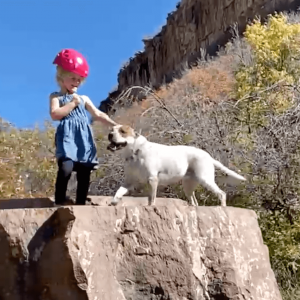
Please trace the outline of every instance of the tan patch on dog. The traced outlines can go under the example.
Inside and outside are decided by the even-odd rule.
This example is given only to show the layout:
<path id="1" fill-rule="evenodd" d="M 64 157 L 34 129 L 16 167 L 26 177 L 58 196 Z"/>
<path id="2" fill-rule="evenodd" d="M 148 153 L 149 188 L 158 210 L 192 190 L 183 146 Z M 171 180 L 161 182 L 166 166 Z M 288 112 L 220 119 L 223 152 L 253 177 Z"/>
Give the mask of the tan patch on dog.
<path id="1" fill-rule="evenodd" d="M 119 132 L 122 136 L 123 137 L 125 138 L 131 136 L 135 136 L 134 131 L 131 127 L 127 125 L 123 125 L 123 126 L 119 128 Z"/>

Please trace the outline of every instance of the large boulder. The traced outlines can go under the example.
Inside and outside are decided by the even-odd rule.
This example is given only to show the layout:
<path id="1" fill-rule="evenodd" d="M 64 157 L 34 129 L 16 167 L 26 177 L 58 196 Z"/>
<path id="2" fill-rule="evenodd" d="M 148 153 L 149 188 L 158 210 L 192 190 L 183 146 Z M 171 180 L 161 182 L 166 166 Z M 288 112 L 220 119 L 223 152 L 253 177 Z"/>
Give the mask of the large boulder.
<path id="1" fill-rule="evenodd" d="M 9 208 L 9 202 L 0 201 L 0 279 L 0 300 L 33 300 L 37 299 L 50 300 L 84 299 L 103 300 L 157 300 L 228 299 L 277 300 L 282 299 L 270 264 L 268 250 L 263 242 L 256 215 L 253 211 L 230 207 L 188 207 L 184 201 L 173 199 L 158 199 L 156 207 L 146 207 L 147 200 L 125 197 L 120 206 L 112 207 L 107 205 L 108 197 L 100 197 L 92 200 L 94 206 L 69 206 L 58 208 L 45 207 L 53 205 L 51 200 L 24 200 L 23 207 L 31 207 L 40 203 L 40 208 L 27 208 L 17 209 L 17 200 L 11 201 L 15 209 Z"/>

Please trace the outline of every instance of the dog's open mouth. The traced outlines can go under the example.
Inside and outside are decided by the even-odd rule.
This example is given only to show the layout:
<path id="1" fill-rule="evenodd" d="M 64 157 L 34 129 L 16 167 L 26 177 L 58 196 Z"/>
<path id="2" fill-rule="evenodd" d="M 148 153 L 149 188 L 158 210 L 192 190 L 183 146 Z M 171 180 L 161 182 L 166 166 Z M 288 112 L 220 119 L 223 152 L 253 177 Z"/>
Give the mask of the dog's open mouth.
<path id="1" fill-rule="evenodd" d="M 111 151 L 115 151 L 119 150 L 123 148 L 127 145 L 127 142 L 122 143 L 118 143 L 118 144 L 112 141 L 111 142 L 107 147 L 107 149 Z"/>

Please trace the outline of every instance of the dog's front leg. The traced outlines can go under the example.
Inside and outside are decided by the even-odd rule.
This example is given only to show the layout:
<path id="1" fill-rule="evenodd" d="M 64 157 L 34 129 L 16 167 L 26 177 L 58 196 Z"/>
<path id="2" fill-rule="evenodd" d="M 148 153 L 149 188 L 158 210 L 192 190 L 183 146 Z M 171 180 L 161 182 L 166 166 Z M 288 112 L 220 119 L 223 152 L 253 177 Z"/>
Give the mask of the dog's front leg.
<path id="1" fill-rule="evenodd" d="M 148 198 L 148 205 L 150 206 L 155 205 L 155 201 L 157 193 L 158 181 L 158 180 L 157 176 L 153 176 L 148 179 L 148 182 L 150 186 L 150 194 Z"/>
<path id="2" fill-rule="evenodd" d="M 129 186 L 125 187 L 127 186 L 121 186 L 117 191 L 113 198 L 112 202 L 111 200 L 111 205 L 117 205 L 119 201 L 121 201 L 123 196 L 127 194 L 130 189 L 130 187 Z"/>

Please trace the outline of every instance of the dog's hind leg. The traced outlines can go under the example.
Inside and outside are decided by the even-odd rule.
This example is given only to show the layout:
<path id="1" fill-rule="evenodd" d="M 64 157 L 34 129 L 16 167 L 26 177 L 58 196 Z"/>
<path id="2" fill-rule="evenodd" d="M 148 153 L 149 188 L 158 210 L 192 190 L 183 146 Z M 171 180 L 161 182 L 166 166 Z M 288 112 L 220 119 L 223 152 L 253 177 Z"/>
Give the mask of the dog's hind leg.
<path id="1" fill-rule="evenodd" d="M 200 184 L 204 186 L 206 188 L 212 192 L 216 195 L 217 195 L 221 203 L 221 206 L 226 206 L 226 193 L 220 189 L 214 181 L 201 178 L 200 179 Z"/>
<path id="2" fill-rule="evenodd" d="M 207 189 L 215 194 L 219 199 L 221 203 L 221 206 L 226 206 L 226 193 L 220 189 L 216 183 L 215 182 L 215 170 L 214 165 L 210 162 L 209 161 L 198 166 L 196 163 L 194 170 L 196 180 L 197 179 L 198 183 L 205 187 Z"/>
<path id="3" fill-rule="evenodd" d="M 158 180 L 157 176 L 151 176 L 148 180 L 148 182 L 150 186 L 150 194 L 148 198 L 148 205 L 150 206 L 155 205 L 155 201 L 157 193 L 158 181 Z"/>
<path id="4" fill-rule="evenodd" d="M 182 180 L 182 184 L 185 195 L 188 200 L 189 204 L 192 206 L 198 206 L 198 202 L 195 196 L 194 190 L 198 184 L 198 182 L 193 180 L 189 178 L 186 178 Z"/>

